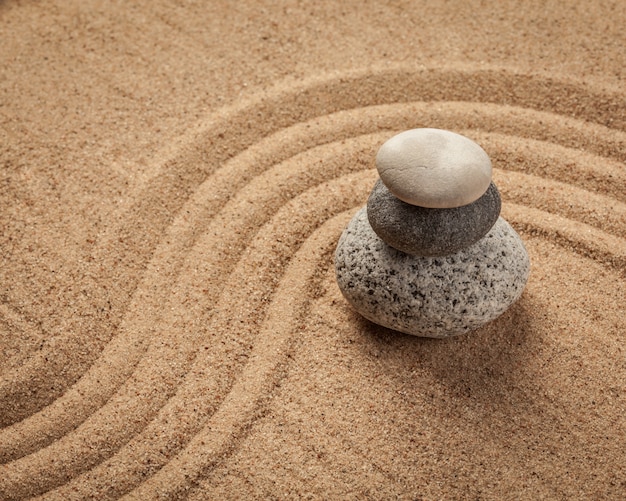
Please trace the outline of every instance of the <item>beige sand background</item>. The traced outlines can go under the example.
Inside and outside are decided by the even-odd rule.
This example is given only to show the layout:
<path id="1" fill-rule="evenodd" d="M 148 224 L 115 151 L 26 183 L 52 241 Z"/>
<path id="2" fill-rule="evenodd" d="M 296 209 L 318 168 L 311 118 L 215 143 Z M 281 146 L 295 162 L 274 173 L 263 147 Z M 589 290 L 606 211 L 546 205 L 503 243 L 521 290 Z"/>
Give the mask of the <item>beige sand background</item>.
<path id="1" fill-rule="evenodd" d="M 0 499 L 286 499 L 624 499 L 626 495 L 626 346 L 626 3 L 622 1 L 239 1 L 3 1 L 0 11 Z M 404 336 L 366 322 L 348 307 L 335 285 L 332 258 L 336 241 L 351 215 L 364 203 L 376 177 L 373 161 L 378 146 L 397 131 L 424 126 L 450 129 L 475 139 L 489 152 L 503 200 L 503 215 L 523 237 L 532 260 L 532 276 L 520 301 L 496 321 L 465 337 L 441 341 Z"/>

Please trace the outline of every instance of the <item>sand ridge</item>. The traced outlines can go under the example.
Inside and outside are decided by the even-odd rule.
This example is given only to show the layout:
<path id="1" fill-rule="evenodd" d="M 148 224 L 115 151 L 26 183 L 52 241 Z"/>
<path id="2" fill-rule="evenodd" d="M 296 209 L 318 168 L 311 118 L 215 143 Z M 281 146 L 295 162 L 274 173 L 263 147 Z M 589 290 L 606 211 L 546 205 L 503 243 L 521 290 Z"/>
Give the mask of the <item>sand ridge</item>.
<path id="1" fill-rule="evenodd" d="M 623 91 L 609 78 L 599 83 L 574 75 L 532 71 L 512 66 L 445 62 L 435 65 L 385 63 L 286 78 L 209 112 L 162 147 L 133 182 L 119 187 L 122 196 L 94 237 L 86 230 L 89 251 L 77 245 L 34 262 L 59 274 L 35 271 L 35 279 L 69 291 L 64 298 L 27 295 L 37 287 L 6 287 L 0 307 L 3 367 L 0 373 L 0 499 L 215 498 L 314 498 L 318 499 L 619 498 L 624 489 L 626 440 L 623 336 L 626 269 L 626 106 Z M 532 269 L 527 291 L 509 312 L 470 336 L 441 342 L 400 335 L 370 324 L 350 310 L 334 284 L 332 254 L 342 228 L 364 202 L 375 180 L 374 154 L 382 142 L 403 129 L 428 126 L 454 130 L 476 140 L 490 155 L 503 200 L 503 215 L 521 233 L 531 255 Z M 5 239 L 5 277 L 18 282 L 28 276 Z M 13 206 L 7 201 L 5 236 L 13 236 L 8 225 Z M 10 162 L 21 153 L 8 148 L 3 154 Z M 82 274 L 72 268 L 83 259 L 89 262 Z M 57 238 L 40 230 L 46 244 Z M 36 308 L 30 296 L 48 305 Z"/>

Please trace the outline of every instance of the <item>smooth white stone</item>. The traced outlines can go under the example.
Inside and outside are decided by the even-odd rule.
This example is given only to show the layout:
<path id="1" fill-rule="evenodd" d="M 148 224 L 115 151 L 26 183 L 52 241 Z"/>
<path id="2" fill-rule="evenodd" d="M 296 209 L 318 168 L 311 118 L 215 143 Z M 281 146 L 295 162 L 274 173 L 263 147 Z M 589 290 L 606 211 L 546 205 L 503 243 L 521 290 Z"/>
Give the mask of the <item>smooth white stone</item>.
<path id="1" fill-rule="evenodd" d="M 485 193 L 491 183 L 492 169 L 491 162 L 487 154 L 478 144 L 466 137 L 449 131 L 429 128 L 407 130 L 391 138 L 382 145 L 376 156 L 376 166 L 382 181 L 392 194 L 406 203 L 429 208 L 451 208 L 463 206 L 475 201 Z"/>

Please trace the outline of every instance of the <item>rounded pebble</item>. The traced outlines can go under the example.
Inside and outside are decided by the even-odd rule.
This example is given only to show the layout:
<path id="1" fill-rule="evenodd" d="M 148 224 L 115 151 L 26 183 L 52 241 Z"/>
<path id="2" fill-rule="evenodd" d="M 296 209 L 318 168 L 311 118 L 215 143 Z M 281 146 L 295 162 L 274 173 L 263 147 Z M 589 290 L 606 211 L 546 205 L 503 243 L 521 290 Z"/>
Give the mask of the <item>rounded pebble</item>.
<path id="1" fill-rule="evenodd" d="M 367 202 L 367 211 L 369 222 L 376 234 L 389 245 L 406 253 L 422 256 L 442 256 L 451 254 L 470 246 L 486 235 L 498 219 L 501 208 L 501 199 L 495 184 L 491 183 L 486 192 L 475 201 L 462 207 L 442 209 L 425 208 L 405 203 L 393 195 L 379 179 L 376 183 Z"/>
<path id="2" fill-rule="evenodd" d="M 394 196 L 409 204 L 431 208 L 453 208 L 469 204 L 483 195 L 491 183 L 492 167 L 491 162 L 487 154 L 478 144 L 466 137 L 449 131 L 429 128 L 407 130 L 392 137 L 381 146 L 376 157 L 376 167 L 383 182 Z"/>
<path id="3" fill-rule="evenodd" d="M 528 254 L 519 236 L 504 219 L 500 217 L 487 235 L 465 250 L 443 257 L 420 257 L 401 252 L 388 245 L 378 237 L 369 224 L 365 206 L 353 218 L 340 238 L 335 255 L 335 266 L 338 285 L 345 298 L 363 316 L 375 323 L 405 333 L 423 337 L 446 338 L 473 330 L 498 317 L 521 296 L 529 275 L 530 265 Z"/>

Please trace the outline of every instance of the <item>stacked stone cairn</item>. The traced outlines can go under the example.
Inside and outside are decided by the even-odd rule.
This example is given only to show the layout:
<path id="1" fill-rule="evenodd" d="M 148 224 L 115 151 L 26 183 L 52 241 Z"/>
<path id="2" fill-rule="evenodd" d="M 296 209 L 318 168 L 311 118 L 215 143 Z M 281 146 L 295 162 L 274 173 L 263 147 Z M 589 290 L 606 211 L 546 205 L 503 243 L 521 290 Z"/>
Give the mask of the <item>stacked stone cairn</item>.
<path id="1" fill-rule="evenodd" d="M 365 207 L 358 211 L 340 237 L 335 255 L 336 278 L 342 294 L 359 313 L 374 323 L 405 333 L 424 337 L 445 338 L 469 332 L 498 317 L 520 297 L 528 279 L 530 268 L 529 258 L 521 238 L 500 215 L 501 198 L 492 178 L 492 166 L 487 153 L 477 144 L 464 136 L 445 130 L 424 128 L 405 131 L 383 143 L 375 159 L 379 176 Z"/>

